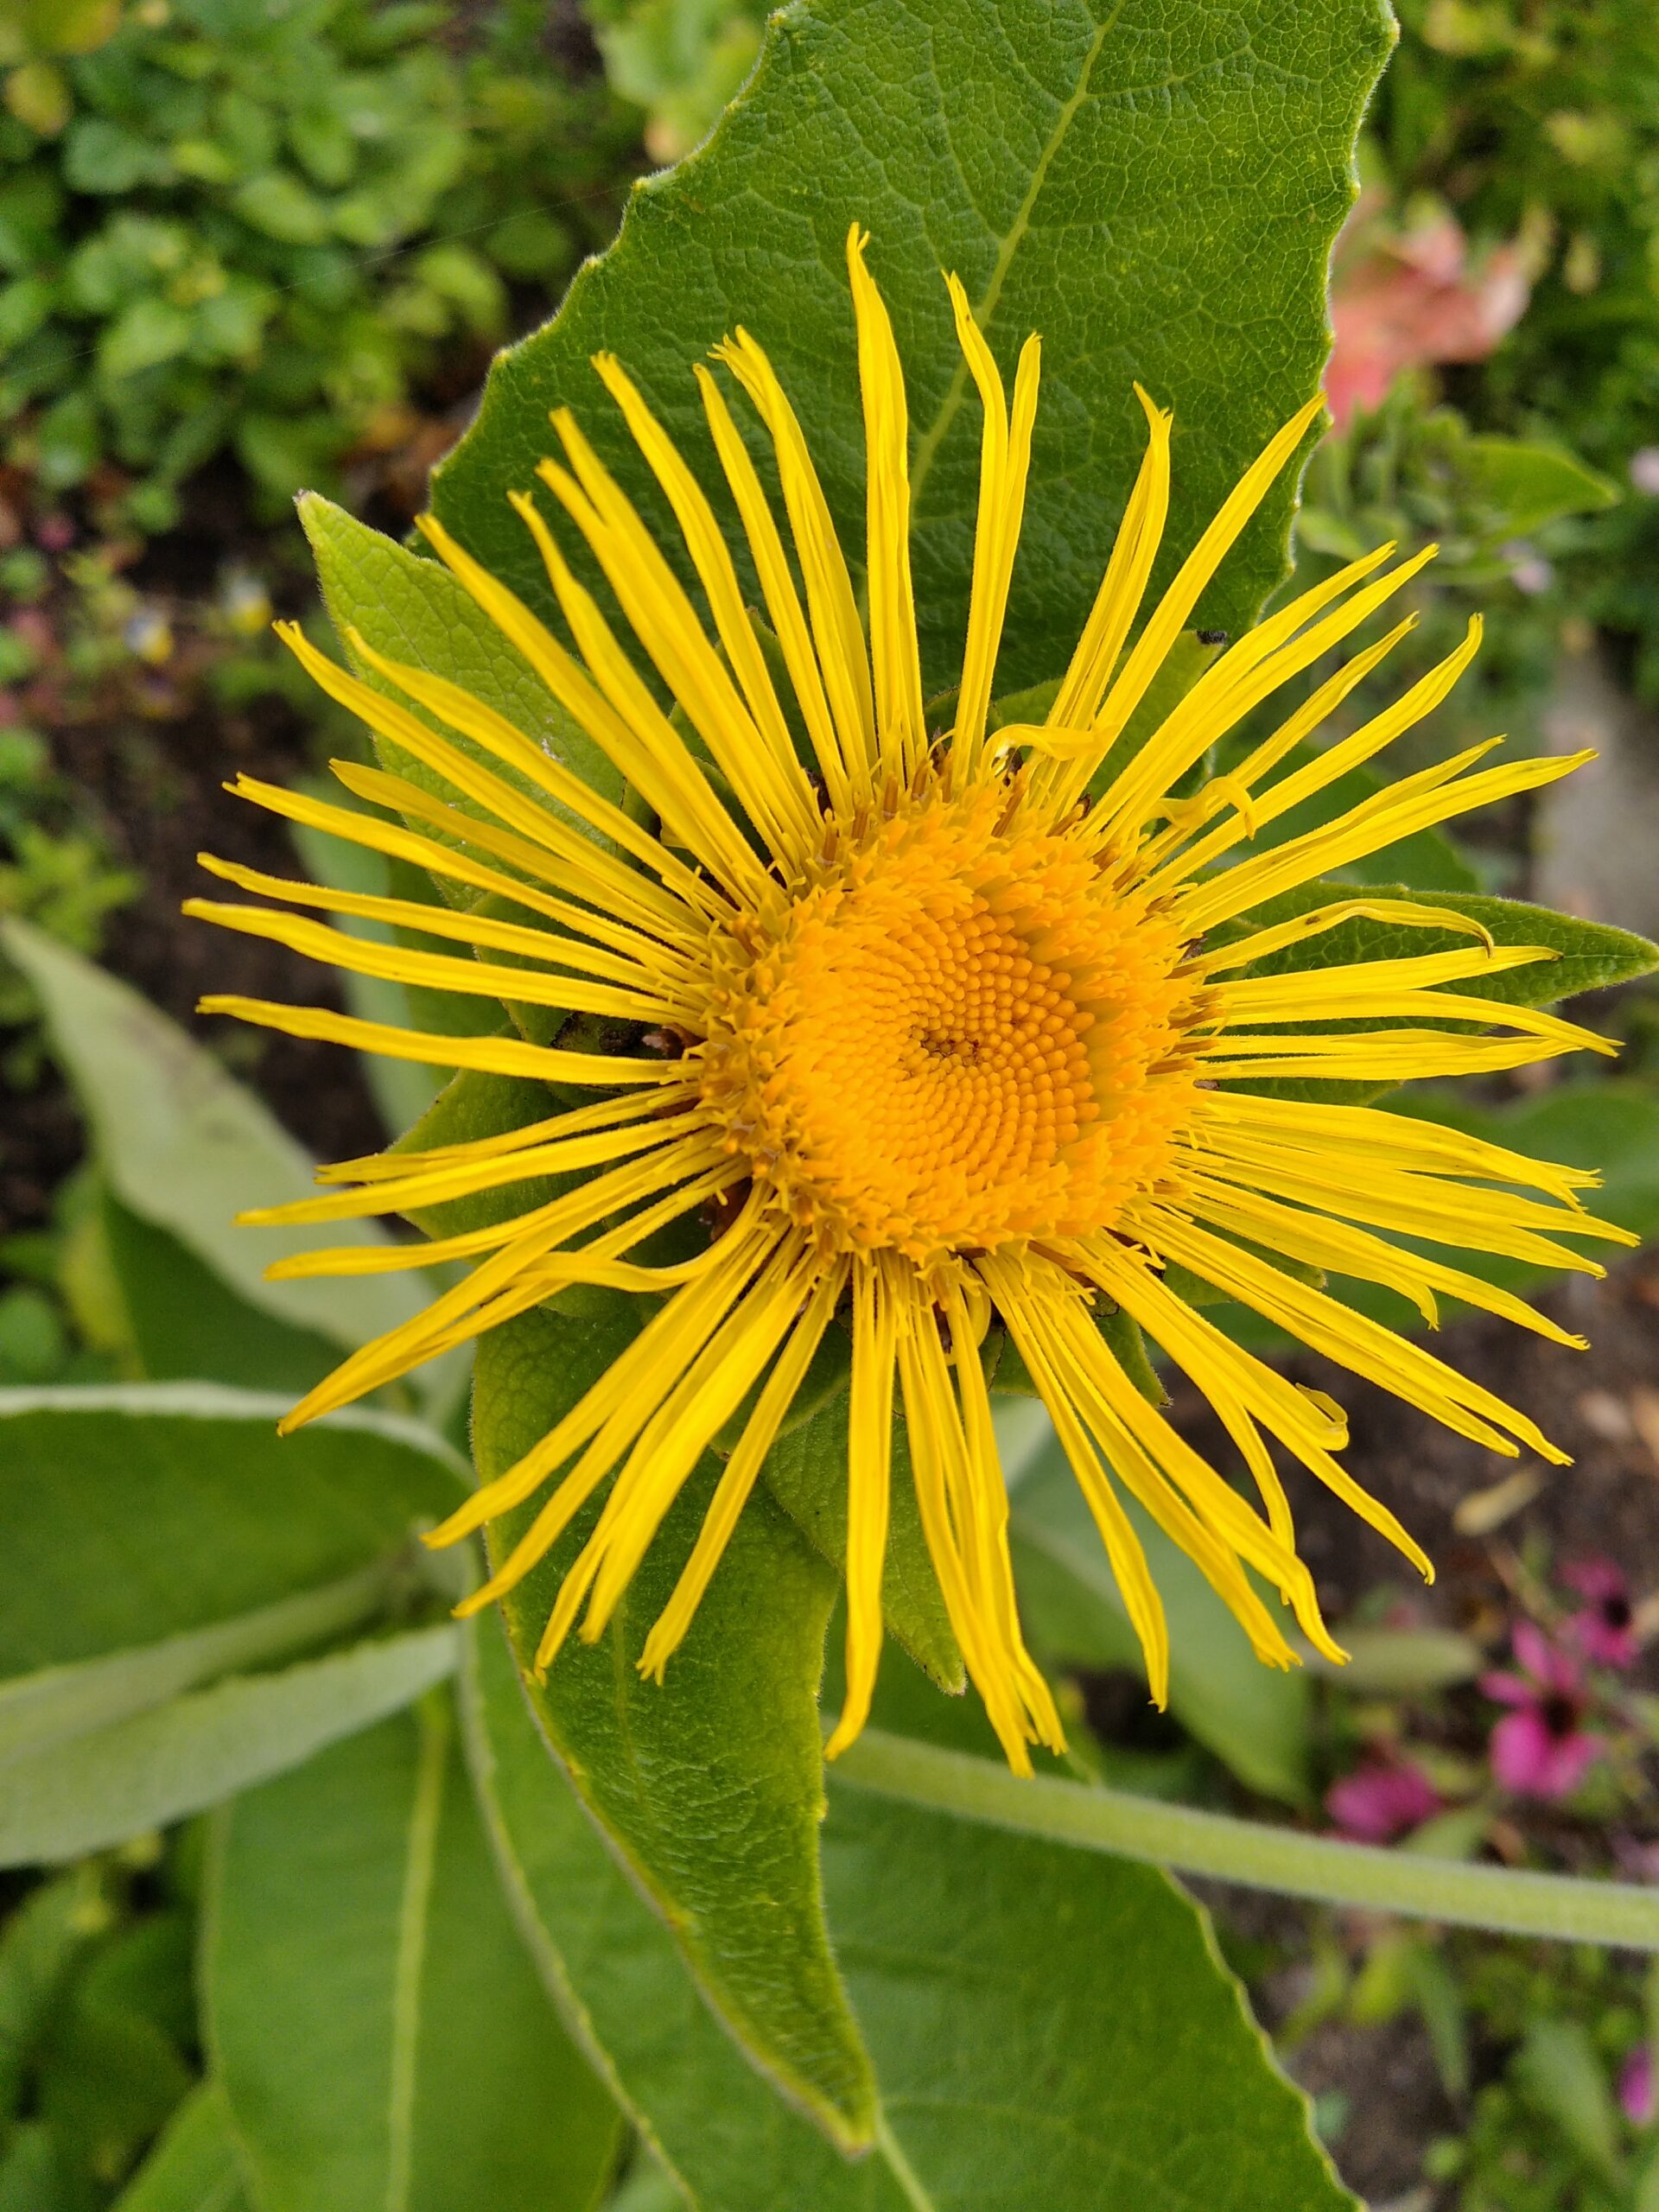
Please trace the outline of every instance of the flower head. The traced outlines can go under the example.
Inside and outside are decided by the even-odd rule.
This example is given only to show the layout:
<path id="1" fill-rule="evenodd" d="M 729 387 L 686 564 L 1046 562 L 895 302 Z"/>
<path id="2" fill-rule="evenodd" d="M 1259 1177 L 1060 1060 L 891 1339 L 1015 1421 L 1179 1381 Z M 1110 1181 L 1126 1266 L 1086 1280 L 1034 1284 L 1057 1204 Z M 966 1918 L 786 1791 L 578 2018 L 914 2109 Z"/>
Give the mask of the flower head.
<path id="1" fill-rule="evenodd" d="M 1148 442 L 1095 605 L 1042 722 L 996 725 L 995 672 L 1031 462 L 1039 346 L 1026 342 L 1009 394 L 959 283 L 948 279 L 958 341 L 984 414 L 975 565 L 956 696 L 925 704 L 911 578 L 906 393 L 893 333 L 855 231 L 848 251 L 868 463 L 861 600 L 798 420 L 765 353 L 741 330 L 695 370 L 734 531 L 616 360 L 594 363 L 678 524 L 674 566 L 566 410 L 552 418 L 563 455 L 512 500 L 540 552 L 567 633 L 558 637 L 429 518 L 431 548 L 631 788 L 636 804 L 613 806 L 476 698 L 350 639 L 375 689 L 288 634 L 313 675 L 423 774 L 336 766 L 368 814 L 241 780 L 257 803 L 429 869 L 457 893 L 451 908 L 318 889 L 208 862 L 243 890 L 461 946 L 465 957 L 372 942 L 264 906 L 193 904 L 200 915 L 363 972 L 603 1019 L 612 1048 L 429 1035 L 308 1009 L 214 997 L 207 1009 L 388 1054 L 575 1085 L 581 1101 L 506 1136 L 325 1169 L 326 1195 L 248 1219 L 317 1222 L 418 1208 L 555 1173 L 584 1179 L 505 1221 L 413 1247 L 327 1250 L 277 1264 L 283 1274 L 472 1263 L 419 1317 L 354 1355 L 289 1416 L 306 1421 L 578 1282 L 662 1294 L 631 1345 L 541 1440 L 435 1532 L 448 1542 L 547 1491 L 538 1513 L 466 1610 L 508 1592 L 601 1493 L 605 1503 L 552 1610 L 537 1659 L 547 1667 L 572 1629 L 597 1637 L 690 1470 L 746 1408 L 694 1553 L 639 1661 L 661 1675 L 826 1332 L 850 1331 L 847 1695 L 833 1750 L 862 1725 L 877 1671 L 895 1405 L 906 1415 L 918 1505 L 950 1622 L 1012 1763 L 1062 1738 L 1052 1699 L 1021 1639 L 986 1376 L 998 1331 L 1011 1339 L 1056 1423 L 1143 1642 L 1154 1697 L 1168 1679 L 1165 1614 L 1122 1497 L 1133 1495 L 1196 1560 L 1272 1664 L 1294 1656 L 1258 1575 L 1322 1652 L 1340 1656 L 1321 1618 L 1275 1448 L 1430 1571 L 1412 1537 L 1341 1468 L 1341 1409 L 1267 1368 L 1178 1294 L 1173 1262 L 1489 1448 L 1562 1456 L 1514 1408 L 1311 1283 L 1323 1268 L 1401 1289 L 1431 1319 L 1444 1293 L 1571 1342 L 1521 1300 L 1385 1233 L 1592 1268 L 1559 1236 L 1608 1236 L 1575 1195 L 1592 1180 L 1427 1122 L 1262 1089 L 1511 1068 L 1600 1039 L 1548 1014 L 1458 992 L 1459 982 L 1541 958 L 1440 907 L 1302 887 L 1416 829 L 1565 774 L 1562 758 L 1477 767 L 1486 747 L 1429 767 L 1280 845 L 1252 851 L 1258 831 L 1383 750 L 1441 700 L 1474 651 L 1478 630 L 1393 707 L 1311 757 L 1305 741 L 1410 625 L 1368 646 L 1194 797 L 1170 796 L 1228 730 L 1389 601 L 1429 557 L 1370 554 L 1237 639 L 1136 750 L 1122 734 L 1221 561 L 1319 410 L 1316 397 L 1270 441 L 1154 605 L 1144 604 L 1169 498 L 1170 416 L 1141 393 Z M 1096 1324 L 1105 1300 L 1122 1307 L 1211 1398 L 1259 1497 L 1253 1505 L 1140 1395 Z M 1452 936 L 1452 949 L 1309 968 L 1301 949 L 1364 917 Z M 628 645 L 571 566 L 551 516 L 575 529 L 633 635 Z M 734 385 L 752 410 L 777 471 L 781 518 L 731 408 Z M 748 607 L 733 546 L 753 570 L 765 619 Z M 681 1256 L 658 1258 L 647 1239 L 672 1224 Z"/>
<path id="2" fill-rule="evenodd" d="M 1531 1623 L 1521 1622 L 1514 1629 L 1511 1644 L 1521 1672 L 1492 1671 L 1481 1677 L 1480 1688 L 1488 1697 L 1511 1708 L 1494 1727 L 1490 1745 L 1491 1764 L 1497 1782 L 1517 1796 L 1552 1801 L 1571 1796 L 1605 1748 L 1601 1738 L 1581 1726 L 1591 1702 L 1578 1664 Z"/>
<path id="3" fill-rule="evenodd" d="M 1440 1810 L 1441 1799 L 1426 1774 L 1415 1763 L 1400 1757 L 1371 1758 L 1330 1788 L 1325 1799 L 1325 1808 L 1341 1834 L 1357 1840 L 1385 1843 L 1417 1827 Z"/>
<path id="4" fill-rule="evenodd" d="M 1560 1580 L 1587 1602 L 1567 1622 L 1565 1633 L 1591 1662 L 1624 1671 L 1635 1664 L 1638 1651 L 1630 1588 L 1623 1570 L 1612 1560 L 1599 1555 L 1567 1564 L 1561 1571 Z"/>

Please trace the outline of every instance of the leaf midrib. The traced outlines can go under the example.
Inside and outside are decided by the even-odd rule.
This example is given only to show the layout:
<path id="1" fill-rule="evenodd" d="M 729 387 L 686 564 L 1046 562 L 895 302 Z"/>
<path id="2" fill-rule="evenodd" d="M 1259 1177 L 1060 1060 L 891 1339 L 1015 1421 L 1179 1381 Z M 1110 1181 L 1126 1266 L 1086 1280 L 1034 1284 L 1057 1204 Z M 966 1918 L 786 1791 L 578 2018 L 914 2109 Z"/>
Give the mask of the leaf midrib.
<path id="1" fill-rule="evenodd" d="M 423 1698 L 416 1708 L 418 1746 L 395 1953 L 388 2094 L 388 2150 L 385 2212 L 408 2212 L 413 2164 L 413 2141 L 422 1985 L 448 1750 L 448 1706 L 442 1693 Z"/>
<path id="2" fill-rule="evenodd" d="M 1120 19 L 1128 0 L 1118 0 L 1099 26 L 1081 68 L 1074 92 L 1062 104 L 1053 128 L 1034 165 L 1028 190 L 1008 229 L 1001 240 L 989 279 L 972 312 L 981 332 L 988 332 L 1014 258 L 1027 232 L 1032 215 L 1046 183 L 1050 167 L 1079 110 L 1089 96 L 1093 70 L 1106 41 Z M 937 454 L 963 400 L 969 373 L 965 359 L 959 359 L 934 420 L 918 439 L 911 473 L 910 491 L 912 512 L 917 511 Z"/>

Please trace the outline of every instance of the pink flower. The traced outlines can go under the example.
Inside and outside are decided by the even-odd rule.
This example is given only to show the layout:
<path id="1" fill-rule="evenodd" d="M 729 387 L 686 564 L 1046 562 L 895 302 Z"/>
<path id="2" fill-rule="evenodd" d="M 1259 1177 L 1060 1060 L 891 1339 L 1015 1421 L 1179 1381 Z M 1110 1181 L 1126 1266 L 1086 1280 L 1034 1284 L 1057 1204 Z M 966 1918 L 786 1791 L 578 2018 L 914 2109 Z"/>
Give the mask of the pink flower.
<path id="1" fill-rule="evenodd" d="M 1489 1698 L 1513 1708 L 1495 1726 L 1490 1743 L 1490 1761 L 1497 1781 L 1514 1795 L 1553 1801 L 1570 1796 L 1604 1748 L 1600 1738 L 1580 1728 L 1589 1702 L 1578 1667 L 1566 1653 L 1551 1645 L 1535 1624 L 1522 1621 L 1513 1630 L 1513 1649 L 1522 1673 L 1491 1672 L 1481 1677 L 1480 1688 Z"/>
<path id="2" fill-rule="evenodd" d="M 1659 2107 L 1651 2047 L 1645 2043 L 1637 2044 L 1627 2056 L 1618 2078 L 1618 2096 L 1621 2110 L 1634 2126 L 1644 2128 L 1652 2125 Z"/>
<path id="3" fill-rule="evenodd" d="M 1471 267 L 1466 238 L 1454 218 L 1444 215 L 1403 234 L 1378 237 L 1373 219 L 1358 229 L 1370 250 L 1339 257 L 1332 306 L 1335 344 L 1325 376 L 1325 394 L 1335 424 L 1340 429 L 1356 408 L 1379 405 L 1398 372 L 1408 366 L 1478 360 L 1489 355 L 1519 320 L 1528 303 L 1531 280 L 1521 245 L 1499 245 Z"/>
<path id="4" fill-rule="evenodd" d="M 1590 1662 L 1623 1670 L 1632 1667 L 1637 1656 L 1630 1592 L 1624 1573 L 1612 1560 L 1598 1556 L 1571 1563 L 1562 1569 L 1560 1580 L 1589 1602 L 1567 1623 L 1566 1633 Z"/>
<path id="5" fill-rule="evenodd" d="M 1407 1759 L 1372 1758 L 1330 1788 L 1324 1802 L 1339 1833 L 1354 1840 L 1384 1843 L 1416 1827 L 1440 1809 L 1440 1798 L 1422 1770 Z"/>

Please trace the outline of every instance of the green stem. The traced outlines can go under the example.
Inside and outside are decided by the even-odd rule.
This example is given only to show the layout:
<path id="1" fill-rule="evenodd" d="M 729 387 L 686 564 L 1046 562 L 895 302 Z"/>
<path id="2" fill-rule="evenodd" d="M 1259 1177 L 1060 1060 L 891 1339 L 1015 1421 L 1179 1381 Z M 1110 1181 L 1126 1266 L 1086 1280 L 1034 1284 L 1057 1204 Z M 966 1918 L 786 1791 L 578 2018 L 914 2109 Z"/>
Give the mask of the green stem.
<path id="1" fill-rule="evenodd" d="M 834 1776 L 855 1787 L 1026 1834 L 1151 1862 L 1249 1886 L 1421 1918 L 1556 1939 L 1659 1952 L 1659 1891 L 1627 1885 L 1510 1870 L 1350 1843 L 1048 1777 L 1021 1780 L 990 1761 L 868 1729 L 835 1764 Z"/>

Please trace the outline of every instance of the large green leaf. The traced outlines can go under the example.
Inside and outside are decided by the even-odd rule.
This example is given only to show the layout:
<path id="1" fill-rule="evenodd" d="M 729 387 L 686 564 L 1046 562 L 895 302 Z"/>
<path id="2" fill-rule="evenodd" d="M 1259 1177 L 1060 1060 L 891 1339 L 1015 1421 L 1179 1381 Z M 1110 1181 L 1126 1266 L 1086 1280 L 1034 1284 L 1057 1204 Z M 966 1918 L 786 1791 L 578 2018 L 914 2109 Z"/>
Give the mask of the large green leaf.
<path id="1" fill-rule="evenodd" d="M 675 1939 L 607 1848 L 568 1782 L 546 1755 L 505 1642 L 493 1622 L 477 1623 L 464 1661 L 461 1700 L 471 1762 L 509 1892 L 536 1957 L 581 2038 L 698 2212 L 777 2212 L 786 2205 L 822 2212 L 900 2212 L 918 2201 L 899 2184 L 880 2145 L 862 2159 L 848 2162 L 751 2064 L 709 2008 Z"/>
<path id="2" fill-rule="evenodd" d="M 857 0 L 804 0 L 774 16 L 757 73 L 702 151 L 637 190 L 617 246 L 580 275 L 557 321 L 496 363 L 478 423 L 435 476 L 435 510 L 476 556 L 534 601 L 549 598 L 534 547 L 505 502 L 552 443 L 548 409 L 569 402 L 631 490 L 645 474 L 588 364 L 601 348 L 619 355 L 712 489 L 715 477 L 690 365 L 740 323 L 768 350 L 807 429 L 849 556 L 861 556 L 864 496 L 862 441 L 843 250 L 849 223 L 866 225 L 905 362 L 912 415 L 915 580 L 931 689 L 953 684 L 967 605 L 980 417 L 956 342 L 940 268 L 957 270 L 1005 372 L 1028 331 L 1041 331 L 1045 351 L 1027 528 L 1010 606 L 1003 688 L 1048 678 L 1064 667 L 1098 583 L 1145 436 L 1132 378 L 1177 409 L 1176 490 L 1161 574 L 1190 546 L 1247 461 L 1315 389 L 1327 345 L 1324 292 L 1329 245 L 1352 196 L 1351 149 L 1362 105 L 1389 49 L 1389 25 L 1377 0 L 1241 0 L 1228 8 L 1168 7 L 1163 0 L 928 0 L 876 10 Z M 1282 570 L 1294 471 L 1282 478 L 1201 613 L 1208 626 L 1241 628 Z"/>
<path id="3" fill-rule="evenodd" d="M 451 1703 L 445 1694 L 327 1751 L 226 1808 L 213 1858 L 203 1973 L 208 2044 L 263 2212 L 586 2212 L 613 2165 L 620 2117 L 561 2026 L 506 1911 L 458 1752 Z"/>
<path id="4" fill-rule="evenodd" d="M 115 2212 L 251 2212 L 224 2094 L 216 2083 L 204 2082 L 181 2105 L 144 2164 L 118 2200 Z"/>
<path id="5" fill-rule="evenodd" d="M 141 1682 L 159 1676 L 184 1641 L 229 1650 L 283 1605 L 302 1623 L 308 1600 L 330 1608 L 360 1586 L 367 1609 L 416 1527 L 452 1511 L 465 1474 L 456 1454 L 423 1428 L 365 1411 L 339 1414 L 282 1440 L 274 1426 L 285 1402 L 202 1384 L 48 1388 L 0 1392 L 0 1515 L 8 1532 L 0 1571 L 0 1717 L 18 1716 L 33 1702 L 84 1696 L 89 1669 L 108 1662 L 104 1679 L 113 1698 L 130 1665 Z M 97 1714 L 106 1721 L 154 1700 L 149 1689 Z M 206 1679 L 217 1666 L 170 1677 L 162 1695 Z M 274 1658 L 283 1647 L 265 1638 L 258 1656 Z"/>
<path id="6" fill-rule="evenodd" d="M 1306 2102 L 1278 2073 L 1216 1950 L 1205 1916 L 1159 1871 L 933 1815 L 834 1782 L 823 1849 L 836 1947 L 876 2059 L 887 2123 L 932 2212 L 1335 2212 L 1353 2206 L 1310 2135 Z"/>
<path id="7" fill-rule="evenodd" d="M 1128 1498 L 1125 1500 L 1166 1606 L 1170 1625 L 1170 1707 L 1188 1731 L 1254 1789 L 1297 1805 L 1310 1795 L 1311 1715 L 1308 1681 L 1300 1671 L 1281 1672 L 1259 1663 L 1241 1626 L 1198 1570 Z M 1032 1431 L 1017 1456 L 1004 1446 L 1013 1491 L 1011 1532 L 1023 1616 L 1037 1649 L 1061 1664 L 1144 1672 L 1144 1659 L 1091 1516 L 1044 1414 L 1022 1408 Z"/>
<path id="8" fill-rule="evenodd" d="M 420 1300 L 403 1277 L 394 1275 L 267 1282 L 262 1270 L 275 1258 L 314 1247 L 318 1238 L 310 1228 L 244 1230 L 233 1223 L 238 1211 L 314 1194 L 312 1162 L 252 1092 L 236 1082 L 211 1054 L 129 988 L 40 931 L 14 918 L 0 922 L 0 943 L 40 994 L 52 1038 L 91 1124 L 101 1166 L 116 1194 L 134 1213 L 167 1230 L 247 1301 L 298 1329 L 319 1332 L 340 1344 L 354 1347 L 416 1312 Z M 345 1243 L 379 1243 L 385 1234 L 372 1223 L 337 1224 Z"/>
<path id="9" fill-rule="evenodd" d="M 455 1631 L 446 1623 L 372 1640 L 274 1672 L 232 1676 L 126 1719 L 11 1759 L 0 1772 L 0 1866 L 60 1860 L 108 1847 L 197 1812 L 291 1766 L 409 1704 L 453 1671 L 456 1655 Z"/>
<path id="10" fill-rule="evenodd" d="M 822 1917 L 817 1850 L 823 1790 L 816 1695 L 834 1579 L 764 1492 L 751 1497 L 690 1631 L 659 1688 L 636 1671 L 645 1637 L 689 1556 L 719 1465 L 708 1454 L 661 1529 L 601 1639 L 589 1646 L 574 1638 L 531 1695 L 547 1738 L 643 1890 L 668 1920 L 714 2005 L 753 2056 L 842 2139 L 868 2139 L 871 2093 L 867 2062 L 830 1955 Z M 636 1303 L 615 1293 L 581 1292 L 491 1332 L 480 1344 L 474 1414 L 474 1455 L 486 1481 L 508 1468 L 620 1353 L 640 1323 Z M 504 1605 L 519 1664 L 527 1668 L 562 1580 L 594 1523 L 593 1506 Z M 492 1525 L 492 1555 L 501 1556 L 538 1510 L 537 1498 Z"/>
<path id="11" fill-rule="evenodd" d="M 825 1844 L 833 1929 L 876 2061 L 884 2113 L 874 2150 L 857 2164 L 842 2163 L 747 2069 L 700 2002 L 668 1934 L 641 1904 L 538 1751 L 507 1653 L 485 1624 L 465 1661 L 462 1695 L 471 1753 L 508 1885 L 544 1970 L 644 2131 L 699 2212 L 881 2212 L 1001 2209 L 1076 2212 L 1332 2212 L 1348 2201 L 1331 2184 L 1291 2090 L 1276 2079 L 1192 1907 L 1155 1872 L 877 1802 L 836 1783 Z"/>

